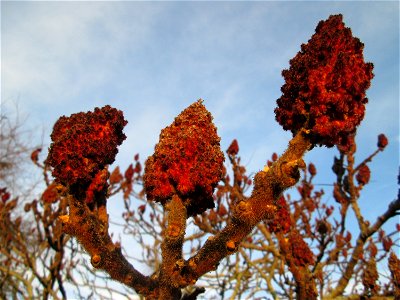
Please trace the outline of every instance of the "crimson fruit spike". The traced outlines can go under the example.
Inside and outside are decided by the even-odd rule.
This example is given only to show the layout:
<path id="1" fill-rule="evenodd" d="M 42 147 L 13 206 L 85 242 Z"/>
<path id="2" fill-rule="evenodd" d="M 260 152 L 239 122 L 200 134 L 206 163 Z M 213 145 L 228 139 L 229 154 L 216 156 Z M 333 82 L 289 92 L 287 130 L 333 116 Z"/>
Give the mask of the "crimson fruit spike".
<path id="1" fill-rule="evenodd" d="M 163 203 L 167 201 L 175 194 L 184 199 L 187 209 L 188 216 L 199 214 L 210 208 L 214 207 L 213 192 L 222 175 L 224 156 L 220 148 L 220 140 L 215 126 L 212 122 L 212 117 L 200 100 L 191 105 L 178 115 L 172 124 L 161 131 L 159 142 L 155 147 L 155 153 L 146 160 L 144 180 L 147 198 Z"/>
<path id="2" fill-rule="evenodd" d="M 277 100 L 276 119 L 285 130 L 291 130 L 294 135 L 302 128 L 309 129 L 311 142 L 316 145 L 324 145 L 330 147 L 336 145 L 346 148 L 349 142 L 348 137 L 355 134 L 356 128 L 364 117 L 365 105 L 368 101 L 366 97 L 366 91 L 373 76 L 373 63 L 364 63 L 363 52 L 363 45 L 358 38 L 353 37 L 351 31 L 342 21 L 342 15 L 332 15 L 325 21 L 320 21 L 315 33 L 307 43 L 301 46 L 301 50 L 290 62 L 290 68 L 282 72 L 285 82 L 281 89 L 283 95 Z"/>
<path id="3" fill-rule="evenodd" d="M 84 186 L 89 185 L 98 172 L 105 168 L 105 166 L 114 162 L 116 155 L 118 151 L 117 147 L 121 144 L 126 137 L 123 133 L 123 129 L 127 122 L 124 118 L 122 112 L 107 105 L 102 108 L 95 108 L 94 112 L 81 113 L 73 114 L 69 117 L 62 116 L 55 124 L 51 135 L 52 143 L 50 147 L 47 163 L 53 167 L 53 176 L 64 185 L 69 186 L 77 185 Z"/>

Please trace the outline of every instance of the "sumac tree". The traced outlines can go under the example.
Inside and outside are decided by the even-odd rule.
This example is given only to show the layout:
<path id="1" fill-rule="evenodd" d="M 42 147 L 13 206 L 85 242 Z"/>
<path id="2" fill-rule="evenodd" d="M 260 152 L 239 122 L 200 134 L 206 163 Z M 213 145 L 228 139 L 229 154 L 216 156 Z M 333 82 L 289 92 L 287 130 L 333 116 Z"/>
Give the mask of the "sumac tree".
<path id="1" fill-rule="evenodd" d="M 366 221 L 361 212 L 359 200 L 371 176 L 370 163 L 389 144 L 384 134 L 378 137 L 377 148 L 360 163 L 355 162 L 357 128 L 364 116 L 367 90 L 373 77 L 373 65 L 364 61 L 362 44 L 343 23 L 341 15 L 334 15 L 319 23 L 315 33 L 290 62 L 290 68 L 281 72 L 285 80 L 275 111 L 277 123 L 294 134 L 285 152 L 273 155 L 256 175 L 248 174 L 240 159 L 238 143 L 235 139 L 226 151 L 226 162 L 212 117 L 201 99 L 195 102 L 181 112 L 169 126 L 162 130 L 153 155 L 146 160 L 143 168 L 138 155 L 124 173 L 119 168 L 109 169 L 125 137 L 123 129 L 127 122 L 122 112 L 109 106 L 60 118 L 54 126 L 51 145 L 43 168 L 51 171 L 54 178 L 42 198 L 42 206 L 50 211 L 43 216 L 54 215 L 44 228 L 53 234 L 44 242 L 55 250 L 64 249 L 66 240 L 73 236 L 89 255 L 92 268 L 103 270 L 109 277 L 148 299 L 195 299 L 208 289 L 216 290 L 220 298 L 255 298 L 268 295 L 274 298 L 301 299 L 333 298 L 344 295 L 346 289 L 363 297 L 382 295 L 399 297 L 399 261 L 393 250 L 398 244 L 399 225 L 387 234 L 382 229 L 383 224 L 400 213 L 400 199 L 396 194 L 387 208 L 373 222 Z M 109 197 L 121 193 L 126 210 L 122 213 L 124 230 L 143 248 L 141 261 L 153 269 L 152 275 L 143 274 L 127 258 L 120 243 L 113 240 L 109 230 L 110 222 L 106 207 Z M 317 174 L 317 167 L 304 161 L 307 152 L 318 146 L 336 147 L 340 153 L 333 160 L 332 169 L 336 177 L 332 191 L 336 204 L 327 204 L 325 190 L 315 188 L 313 180 Z M 376 264 L 387 258 L 391 277 L 383 278 Z M 354 212 L 358 225 L 357 229 L 348 229 L 347 218 L 350 211 Z M 297 184 L 298 195 L 284 193 Z M 36 203 L 25 208 L 35 212 Z M 10 204 L 2 204 L 1 209 L 6 212 Z M 59 203 L 58 209 L 51 205 Z"/>

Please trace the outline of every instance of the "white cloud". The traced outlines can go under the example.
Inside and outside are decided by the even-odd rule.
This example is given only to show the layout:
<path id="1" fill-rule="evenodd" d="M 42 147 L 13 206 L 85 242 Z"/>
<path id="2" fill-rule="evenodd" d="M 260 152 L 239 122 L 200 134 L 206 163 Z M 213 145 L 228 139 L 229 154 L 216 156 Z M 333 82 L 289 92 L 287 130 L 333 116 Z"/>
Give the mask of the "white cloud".
<path id="1" fill-rule="evenodd" d="M 20 92 L 31 101 L 48 105 L 56 99 L 74 99 L 87 89 L 94 88 L 111 81 L 110 74 L 121 61 L 120 56 L 127 47 L 133 50 L 132 45 L 142 43 L 151 27 L 157 9 L 142 10 L 140 6 L 130 12 L 131 24 L 124 24 L 125 6 L 100 2 L 92 3 L 79 2 L 75 3 L 68 2 L 48 3 L 34 2 L 21 7 L 21 3 L 7 3 L 4 8 L 3 39 L 3 92 L 9 96 L 16 92 Z"/>

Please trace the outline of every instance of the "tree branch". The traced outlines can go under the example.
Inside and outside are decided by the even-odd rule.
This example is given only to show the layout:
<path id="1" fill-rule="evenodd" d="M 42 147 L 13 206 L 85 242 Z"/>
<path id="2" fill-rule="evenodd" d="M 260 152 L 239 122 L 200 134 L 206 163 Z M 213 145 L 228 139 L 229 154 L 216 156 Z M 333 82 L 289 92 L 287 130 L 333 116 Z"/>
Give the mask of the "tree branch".
<path id="1" fill-rule="evenodd" d="M 141 294 L 150 295 L 155 289 L 156 285 L 156 281 L 147 276 L 143 275 L 130 264 L 123 255 L 121 251 L 121 245 L 113 243 L 108 232 L 108 216 L 106 211 L 105 204 L 99 207 L 95 211 L 91 211 L 88 207 L 85 202 L 78 200 L 69 194 L 69 216 L 61 216 L 64 232 L 76 237 L 81 244 L 91 257 L 91 263 L 95 268 L 104 270 L 110 275 L 112 279 L 116 280 L 132 288 L 137 292 Z"/>
<path id="2" fill-rule="evenodd" d="M 209 238 L 196 255 L 191 258 L 185 263 L 187 280 L 196 281 L 199 277 L 208 272 L 216 269 L 219 263 L 223 258 L 236 252 L 240 243 L 253 229 L 259 222 L 272 217 L 276 210 L 275 202 L 284 190 L 296 184 L 300 176 L 298 168 L 304 164 L 302 157 L 311 145 L 307 137 L 307 132 L 301 131 L 290 141 L 288 149 L 285 152 L 270 168 L 266 168 L 255 175 L 255 184 L 253 192 L 250 198 L 246 201 L 241 201 L 235 205 L 231 222 L 224 229 L 214 236 Z"/>
<path id="3" fill-rule="evenodd" d="M 360 233 L 357 239 L 356 245 L 353 251 L 351 258 L 338 282 L 336 287 L 329 296 L 333 298 L 337 297 L 343 294 L 344 290 L 348 284 L 353 272 L 356 265 L 361 256 L 366 240 L 381 228 L 384 223 L 392 217 L 396 215 L 400 210 L 400 198 L 390 203 L 388 208 L 386 212 L 382 215 L 378 217 L 375 223 L 364 232 L 360 232 Z"/>

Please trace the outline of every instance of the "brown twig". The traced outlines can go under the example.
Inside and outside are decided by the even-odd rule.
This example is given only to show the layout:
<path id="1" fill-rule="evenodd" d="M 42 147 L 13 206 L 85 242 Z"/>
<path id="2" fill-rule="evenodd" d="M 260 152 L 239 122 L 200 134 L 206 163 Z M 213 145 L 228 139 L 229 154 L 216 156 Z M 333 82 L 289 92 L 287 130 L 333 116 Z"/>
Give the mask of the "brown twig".
<path id="1" fill-rule="evenodd" d="M 340 296 L 344 291 L 353 273 L 353 271 L 362 254 L 365 243 L 369 237 L 378 231 L 387 220 L 399 213 L 400 209 L 400 198 L 390 203 L 390 204 L 386 212 L 382 215 L 377 218 L 376 222 L 365 231 L 360 233 L 357 239 L 356 245 L 353 251 L 351 258 L 346 267 L 337 285 L 330 295 L 330 297 L 334 298 Z"/>

